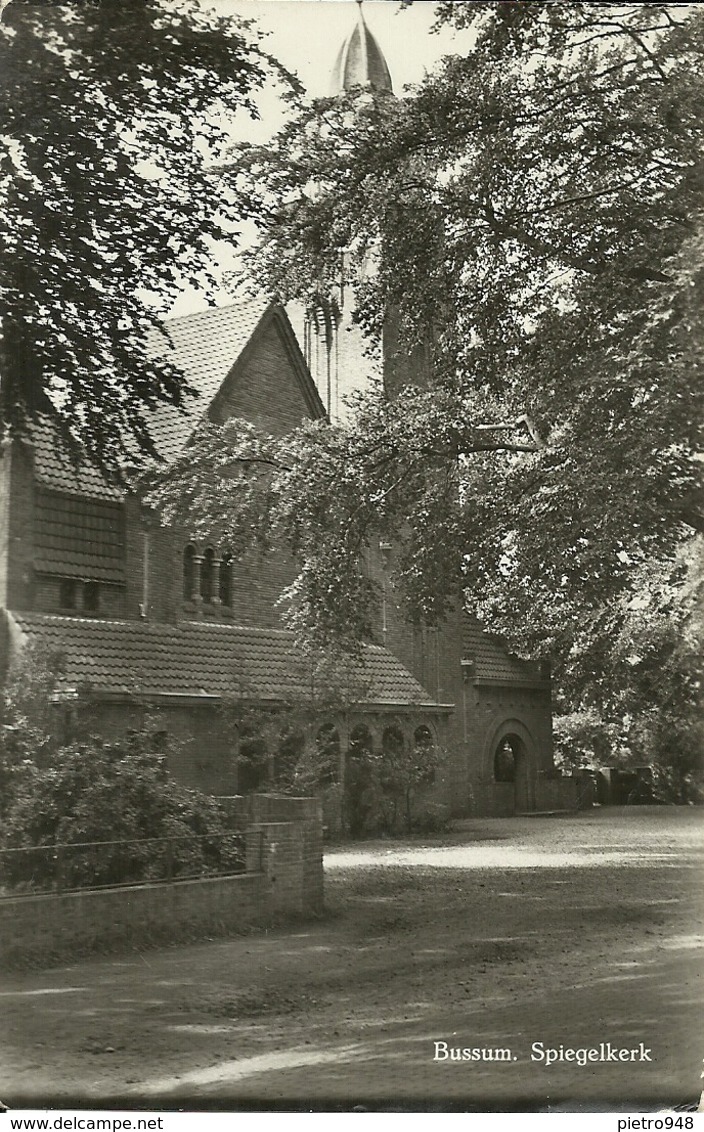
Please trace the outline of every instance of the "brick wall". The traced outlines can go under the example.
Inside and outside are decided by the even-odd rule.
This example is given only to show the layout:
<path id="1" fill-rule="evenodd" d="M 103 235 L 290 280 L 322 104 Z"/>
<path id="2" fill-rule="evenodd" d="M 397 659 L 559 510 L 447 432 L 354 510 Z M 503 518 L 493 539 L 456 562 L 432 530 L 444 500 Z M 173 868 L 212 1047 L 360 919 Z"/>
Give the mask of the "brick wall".
<path id="1" fill-rule="evenodd" d="M 304 372 L 282 324 L 274 313 L 263 323 L 260 331 L 244 351 L 232 377 L 226 380 L 213 406 L 211 419 L 222 422 L 230 417 L 241 417 L 273 435 L 284 436 L 305 419 L 319 415 L 305 387 Z"/>
<path id="2" fill-rule="evenodd" d="M 147 599 L 146 614 L 149 619 L 164 622 L 174 622 L 182 616 L 183 596 L 182 553 L 187 541 L 180 531 L 160 526 L 156 517 L 146 512 L 142 512 L 139 523 L 139 547 L 137 551 L 142 571 L 142 593 L 144 589 L 145 551 L 146 553 Z M 134 604 L 144 600 L 140 596 Z"/>
<path id="3" fill-rule="evenodd" d="M 232 598 L 230 606 L 202 605 L 195 602 L 185 603 L 183 597 L 183 552 L 191 540 L 188 530 L 165 530 L 153 522 L 150 535 L 149 596 L 148 615 L 157 620 L 174 620 L 181 617 L 226 621 L 259 627 L 281 627 L 281 614 L 276 604 L 282 592 L 295 578 L 296 568 L 292 560 L 280 550 L 263 557 L 259 551 L 250 551 L 232 565 Z M 220 423 L 231 417 L 243 417 L 263 430 L 278 436 L 285 435 L 307 418 L 318 415 L 319 411 L 306 384 L 300 360 L 277 314 L 271 314 L 243 354 L 233 374 L 226 380 L 212 407 L 210 417 Z M 138 520 L 134 504 L 133 514 L 128 526 L 128 569 L 129 575 L 128 616 L 136 616 L 143 589 L 145 519 Z M 213 547 L 218 557 L 228 549 L 226 536 L 221 545 Z M 195 544 L 198 554 L 206 551 L 206 545 Z"/>
<path id="4" fill-rule="evenodd" d="M 85 954 L 96 951 L 125 949 L 236 931 L 263 920 L 263 898 L 261 877 L 254 873 L 240 876 L 137 886 L 123 889 L 98 890 L 0 900 L 0 965 L 6 967 L 28 963 L 46 963 L 67 955 Z"/>
<path id="5" fill-rule="evenodd" d="M 140 729 L 148 722 L 150 729 L 165 731 L 172 742 L 168 757 L 168 769 L 177 781 L 190 788 L 217 795 L 232 795 L 238 788 L 237 765 L 233 736 L 225 729 L 218 706 L 212 705 L 170 705 L 166 706 L 142 704 L 137 700 L 133 702 L 95 702 L 82 705 L 76 719 L 74 731 L 77 735 L 98 734 L 107 739 L 119 739 L 129 729 Z"/>
<path id="6" fill-rule="evenodd" d="M 64 614 L 68 611 L 61 607 L 61 579 L 57 577 L 41 575 L 35 575 L 34 592 L 32 607 L 35 611 L 57 614 Z M 95 617 L 124 618 L 126 613 L 125 587 L 101 582 L 100 586 L 99 609 L 98 613 L 87 611 L 82 614 L 87 617 Z M 80 603 L 80 594 L 77 599 Z"/>
<path id="7" fill-rule="evenodd" d="M 16 441 L 4 445 L 0 465 L 0 606 L 24 610 L 32 608 L 33 594 L 33 580 L 32 567 L 34 550 L 32 533 L 34 498 L 33 461 L 30 448 Z"/>
<path id="8" fill-rule="evenodd" d="M 285 798 L 271 795 L 229 799 L 232 815 L 246 826 L 247 874 L 54 895 L 27 896 L 0 900 L 0 966 L 49 962 L 62 956 L 167 943 L 241 931 L 252 925 L 263 926 L 286 918 L 319 913 L 323 905 L 322 824 L 319 804 L 315 799 Z"/>
<path id="9" fill-rule="evenodd" d="M 385 592 L 385 608 L 377 608 L 374 626 L 376 637 L 396 655 L 428 691 L 429 698 L 455 707 L 439 729 L 439 741 L 446 745 L 449 755 L 440 790 L 456 816 L 471 813 L 491 815 L 510 814 L 517 811 L 515 789 L 495 781 L 493 765 L 493 738 L 503 725 L 514 719 L 517 731 L 524 736 L 530 759 L 525 797 L 518 799 L 518 809 L 549 808 L 539 796 L 539 784 L 553 767 L 552 725 L 550 693 L 547 688 L 481 683 L 465 679 L 461 661 L 463 657 L 463 621 L 460 611 L 453 612 L 437 627 L 411 627 L 406 619 L 400 597 L 393 588 L 394 550 L 381 552 L 375 545 L 366 552 L 365 569 Z"/>
<path id="10" fill-rule="evenodd" d="M 231 417 L 241 417 L 273 435 L 284 436 L 299 425 L 305 419 L 317 415 L 302 381 L 299 366 L 277 317 L 270 315 L 240 361 L 235 375 L 226 381 L 213 407 L 212 418 L 222 422 Z M 232 602 L 230 611 L 224 611 L 236 624 L 263 627 L 281 627 L 281 612 L 276 604 L 283 591 L 295 578 L 297 569 L 290 557 L 280 549 L 264 557 L 254 549 L 232 565 Z"/>
<path id="11" fill-rule="evenodd" d="M 464 690 L 463 712 L 467 728 L 468 772 L 467 791 L 472 813 L 500 816 L 526 811 L 547 808 L 540 796 L 540 787 L 545 775 L 553 772 L 553 759 L 550 694 L 548 689 L 515 686 L 483 685 L 469 681 Z M 498 744 L 508 735 L 518 737 L 524 750 L 526 761 L 521 771 L 523 781 L 518 785 L 496 782 L 494 776 L 494 757 Z"/>
<path id="12" fill-rule="evenodd" d="M 462 624 L 460 615 L 452 613 L 439 626 L 413 626 L 408 622 L 400 596 L 392 584 L 395 561 L 394 550 L 382 552 L 377 546 L 370 546 L 365 557 L 365 570 L 381 589 L 383 596 L 377 608 L 373 624 L 376 640 L 395 654 L 428 692 L 428 699 L 443 704 L 455 705 L 455 710 L 436 719 L 433 724 L 438 741 L 448 751 L 448 760 L 439 774 L 434 790 L 428 792 L 428 801 L 448 801 L 454 814 L 465 814 L 468 809 L 469 770 L 468 759 L 471 754 L 466 732 L 475 730 L 478 721 L 471 719 L 465 723 L 462 711 L 464 690 L 461 664 L 462 652 Z M 419 718 L 414 726 L 425 721 Z"/>
<path id="13" fill-rule="evenodd" d="M 218 795 L 234 793 L 238 787 L 238 774 L 235 742 L 224 726 L 222 717 L 217 707 L 174 707 L 154 715 L 155 720 L 163 720 L 165 728 L 176 741 L 176 749 L 170 756 L 169 769 L 178 780 L 195 789 Z"/>
<path id="14" fill-rule="evenodd" d="M 282 628 L 282 611 L 276 604 L 283 591 L 291 584 L 297 573 L 297 568 L 287 554 L 278 551 L 264 557 L 254 550 L 233 565 L 232 580 L 232 620 L 239 625 L 248 625 L 264 628 Z"/>
<path id="15" fill-rule="evenodd" d="M 168 615 L 172 605 L 171 597 L 174 569 L 170 554 L 169 532 L 159 529 L 142 507 L 138 498 L 130 497 L 126 500 L 126 569 L 127 584 L 125 616 L 129 619 L 138 619 L 143 616 L 155 620 L 170 620 Z"/>
<path id="16" fill-rule="evenodd" d="M 581 808 L 587 808 L 593 804 L 592 784 L 588 779 L 581 781 L 579 776 L 563 775 L 556 775 L 543 777 L 538 783 L 538 804 L 537 809 L 544 812 L 570 810 Z"/>
<path id="17" fill-rule="evenodd" d="M 277 899 L 287 899 L 281 892 L 287 880 L 298 891 L 298 878 L 299 860 L 301 872 L 300 889 L 303 910 L 311 912 L 321 911 L 323 904 L 323 881 L 322 802 L 316 798 L 302 798 L 268 794 L 253 794 L 220 800 L 228 803 L 237 822 L 259 829 L 270 826 L 278 830 L 279 834 L 268 834 L 263 843 L 263 860 L 272 871 L 273 884 L 278 894 Z M 289 823 L 300 831 L 300 847 L 296 840 L 281 840 L 282 823 Z M 277 843 L 277 849 L 271 852 L 272 843 Z"/>

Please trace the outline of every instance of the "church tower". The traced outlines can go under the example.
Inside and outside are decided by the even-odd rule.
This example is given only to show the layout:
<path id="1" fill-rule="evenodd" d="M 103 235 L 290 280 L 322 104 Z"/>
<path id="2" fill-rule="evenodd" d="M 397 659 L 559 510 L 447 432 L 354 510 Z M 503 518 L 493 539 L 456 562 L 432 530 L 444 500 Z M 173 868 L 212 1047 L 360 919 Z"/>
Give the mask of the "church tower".
<path id="1" fill-rule="evenodd" d="M 340 264 L 339 280 L 336 286 L 310 298 L 304 314 L 304 355 L 331 420 L 344 418 L 346 398 L 367 387 L 370 374 L 374 374 L 380 379 L 384 376 L 386 349 L 383 344 L 374 347 L 350 318 L 351 296 L 345 286 L 345 258 L 343 254 Z M 330 95 L 336 97 L 360 89 L 394 98 L 394 93 L 390 70 L 381 47 L 366 23 L 362 0 L 357 0 L 357 16 L 354 24 L 341 46 L 332 69 Z M 367 268 L 371 273 L 375 270 L 372 254 Z"/>
<path id="2" fill-rule="evenodd" d="M 392 398 L 405 384 L 427 385 L 429 373 L 429 351 L 424 347 L 416 345 L 409 347 L 404 343 L 398 310 L 388 309 L 385 314 L 381 342 L 373 344 L 351 320 L 350 311 L 353 305 L 353 296 L 345 278 L 347 256 L 343 253 L 340 260 L 338 280 L 334 286 L 327 285 L 309 299 L 302 316 L 305 357 L 331 421 L 342 419 L 346 416 L 346 399 L 368 387 L 370 377 L 382 381 L 387 395 Z M 369 91 L 368 97 L 395 98 L 390 70 L 380 45 L 366 23 L 361 0 L 357 0 L 357 18 L 339 50 L 332 71 L 330 93 L 332 97 L 339 97 L 353 91 Z M 378 266 L 373 248 L 362 266 L 362 272 L 372 279 Z M 294 323 L 301 324 L 292 309 L 291 314 Z"/>

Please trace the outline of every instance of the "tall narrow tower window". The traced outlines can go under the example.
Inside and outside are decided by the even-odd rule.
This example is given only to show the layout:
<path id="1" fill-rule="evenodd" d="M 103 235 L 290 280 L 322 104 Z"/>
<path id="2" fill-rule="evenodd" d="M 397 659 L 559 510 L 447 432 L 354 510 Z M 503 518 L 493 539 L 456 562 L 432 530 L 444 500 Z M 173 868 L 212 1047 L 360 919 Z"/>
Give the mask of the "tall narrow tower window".
<path id="1" fill-rule="evenodd" d="M 190 545 L 185 548 L 183 559 L 183 599 L 188 602 L 193 600 L 194 595 L 195 577 L 195 551 L 194 546 Z"/>
<path id="2" fill-rule="evenodd" d="M 212 548 L 208 548 L 205 553 L 201 564 L 200 581 L 200 591 L 201 597 L 204 603 L 211 603 L 213 596 L 213 574 L 214 552 Z"/>

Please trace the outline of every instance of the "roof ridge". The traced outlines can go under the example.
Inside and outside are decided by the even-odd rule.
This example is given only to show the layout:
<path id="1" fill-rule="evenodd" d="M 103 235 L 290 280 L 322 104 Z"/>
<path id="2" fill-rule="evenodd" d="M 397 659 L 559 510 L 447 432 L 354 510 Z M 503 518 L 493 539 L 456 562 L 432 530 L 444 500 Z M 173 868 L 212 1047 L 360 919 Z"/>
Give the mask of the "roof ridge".
<path id="1" fill-rule="evenodd" d="M 8 608 L 7 612 L 14 619 L 30 619 L 57 622 L 64 624 L 93 624 L 98 625 L 137 624 L 144 623 L 126 618 L 94 618 L 82 616 L 76 616 L 65 614 L 57 614 L 33 610 L 16 610 Z"/>
<path id="2" fill-rule="evenodd" d="M 282 636 L 293 637 L 293 631 L 281 628 L 269 628 L 258 626 L 250 626 L 237 623 L 221 622 L 205 620 L 194 620 L 182 619 L 175 625 L 182 625 L 190 627 L 202 628 L 206 628 L 210 629 L 215 628 L 231 631 L 236 630 L 250 632 L 254 634 L 277 634 Z"/>
<path id="3" fill-rule="evenodd" d="M 180 323 L 210 316 L 218 312 L 230 312 L 235 308 L 256 304 L 260 304 L 265 308 L 279 302 L 274 296 L 267 297 L 262 295 L 242 298 L 224 305 L 210 305 L 199 311 L 194 311 L 181 315 L 170 315 L 161 320 L 161 325 L 158 329 L 168 326 L 176 322 Z"/>
<path id="4" fill-rule="evenodd" d="M 175 622 L 168 622 L 137 618 L 117 618 L 76 616 L 68 614 L 58 614 L 34 610 L 20 610 L 8 609 L 8 613 L 15 619 L 30 619 L 44 622 L 48 621 L 73 626 L 87 625 L 106 626 L 134 626 L 149 629 L 176 630 L 186 627 L 191 628 L 220 629 L 230 631 L 243 631 L 254 634 L 292 636 L 292 630 L 243 625 L 236 623 L 181 619 Z"/>

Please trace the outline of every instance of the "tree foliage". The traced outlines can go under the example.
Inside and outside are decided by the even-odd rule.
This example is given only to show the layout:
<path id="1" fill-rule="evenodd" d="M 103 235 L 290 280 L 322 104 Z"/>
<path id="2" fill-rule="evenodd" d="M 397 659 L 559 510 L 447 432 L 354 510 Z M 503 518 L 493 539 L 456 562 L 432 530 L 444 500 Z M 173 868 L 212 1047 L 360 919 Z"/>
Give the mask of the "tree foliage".
<path id="1" fill-rule="evenodd" d="M 444 616 L 462 584 L 470 604 L 520 654 L 549 655 L 572 710 L 596 702 L 609 680 L 627 690 L 631 706 L 609 693 L 609 711 L 632 716 L 645 686 L 645 669 L 626 660 L 634 632 L 652 633 L 644 654 L 681 675 L 690 662 L 677 645 L 692 603 L 682 605 L 682 556 L 703 524 L 700 482 L 704 266 L 703 132 L 704 12 L 667 4 L 441 4 L 441 20 L 476 27 L 476 46 L 464 57 L 451 57 L 403 100 L 360 91 L 312 104 L 266 148 L 241 147 L 228 179 L 258 201 L 261 242 L 250 265 L 281 297 L 310 300 L 344 284 L 356 318 L 373 340 L 394 324 L 405 350 L 427 357 L 425 380 L 372 389 L 346 424 L 305 426 L 284 444 L 250 434 L 241 422 L 202 433 L 187 460 L 162 483 L 160 496 L 175 515 L 192 469 L 224 505 L 218 521 L 244 537 L 256 504 L 263 539 L 284 537 L 300 558 L 301 572 L 290 594 L 294 624 L 311 626 L 318 636 L 368 633 L 374 590 L 355 566 L 364 544 L 389 537 L 400 547 L 396 583 L 415 619 L 430 621 Z M 207 527 L 212 515 L 200 491 L 200 521 Z M 690 699 L 677 708 L 690 713 L 695 681 L 686 679 Z"/>
<path id="2" fill-rule="evenodd" d="M 158 402 L 181 405 L 189 395 L 185 379 L 171 362 L 149 357 L 148 337 L 185 282 L 206 287 L 214 240 L 233 239 L 249 205 L 242 193 L 230 188 L 222 192 L 213 166 L 237 127 L 237 114 L 256 114 L 253 96 L 264 82 L 284 74 L 262 49 L 247 22 L 219 17 L 190 0 L 84 0 L 63 4 L 38 4 L 28 0 L 10 0 L 0 19 L 0 237 L 4 252 L 0 269 L 0 426 L 5 434 L 25 434 L 32 421 L 51 421 L 74 456 L 82 452 L 104 469 L 115 471 L 123 461 L 154 452 L 145 419 Z"/>
<path id="3" fill-rule="evenodd" d="M 364 400 L 350 426 L 305 428 L 287 453 L 231 424 L 196 449 L 196 463 L 229 488 L 224 521 L 229 523 L 254 482 L 301 554 L 305 597 L 334 622 L 341 616 L 338 577 L 370 532 L 405 534 L 400 578 L 417 613 L 439 613 L 454 570 L 462 563 L 467 585 L 482 598 L 494 624 L 515 642 L 517 625 L 527 626 L 521 644 L 563 650 L 583 611 L 629 591 L 643 564 L 671 554 L 702 521 L 696 495 L 699 480 L 702 259 L 702 69 L 704 16 L 675 17 L 669 5 L 537 4 L 445 5 L 445 19 L 479 24 L 477 46 L 468 57 L 452 57 L 405 100 L 360 94 L 317 102 L 265 148 L 244 147 L 230 179 L 259 198 L 262 241 L 251 264 L 280 295 L 304 297 L 338 285 L 342 256 L 360 322 L 374 335 L 393 311 L 407 346 L 420 345 L 431 354 L 428 383 L 386 398 L 379 389 Z"/>
<path id="4" fill-rule="evenodd" d="M 18 793 L 37 768 L 46 767 L 57 746 L 55 735 L 58 709 L 55 699 L 62 668 L 61 654 L 51 654 L 30 645 L 26 649 L 20 662 L 12 666 L 4 683 L 0 705 L 0 822 L 4 818 Z"/>
<path id="5" fill-rule="evenodd" d="M 233 831 L 230 819 L 218 800 L 180 785 L 168 772 L 165 753 L 154 750 L 154 735 L 147 730 L 130 732 L 110 743 L 95 739 L 58 749 L 49 767 L 30 766 L 5 816 L 0 861 L 0 881 L 12 885 L 82 887 L 167 879 L 218 872 L 242 872 L 244 860 L 242 840 Z"/>
<path id="6" fill-rule="evenodd" d="M 650 567 L 642 572 L 639 596 L 610 609 L 599 626 L 585 626 L 580 658 L 582 671 L 581 695 L 578 699 L 567 680 L 559 698 L 555 724 L 557 757 L 563 766 L 652 766 L 658 769 L 653 783 L 655 795 L 664 801 L 701 801 L 704 796 L 704 744 L 702 624 L 702 548 L 700 538 L 667 569 Z M 575 701 L 582 704 L 578 710 L 568 710 Z"/>
<path id="7" fill-rule="evenodd" d="M 29 645 L 16 659 L 3 689 L 0 737 L 0 884 L 33 888 L 78 887 L 165 879 L 169 877 L 241 870 L 243 863 L 242 838 L 233 831 L 231 818 L 219 800 L 183 786 L 172 777 L 167 762 L 178 754 L 178 743 L 166 736 L 158 719 L 145 718 L 144 725 L 110 741 L 91 736 L 86 724 L 91 703 L 89 697 L 62 697 L 62 657 Z M 64 733 L 63 708 L 76 713 L 73 730 L 82 725 L 84 738 L 79 742 Z"/>

